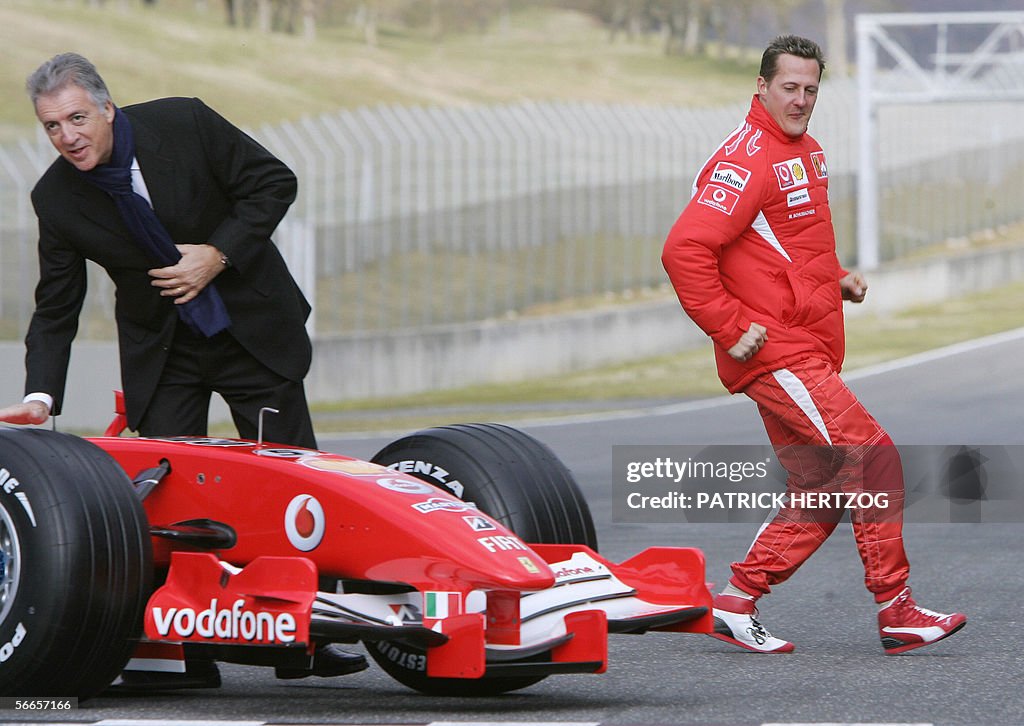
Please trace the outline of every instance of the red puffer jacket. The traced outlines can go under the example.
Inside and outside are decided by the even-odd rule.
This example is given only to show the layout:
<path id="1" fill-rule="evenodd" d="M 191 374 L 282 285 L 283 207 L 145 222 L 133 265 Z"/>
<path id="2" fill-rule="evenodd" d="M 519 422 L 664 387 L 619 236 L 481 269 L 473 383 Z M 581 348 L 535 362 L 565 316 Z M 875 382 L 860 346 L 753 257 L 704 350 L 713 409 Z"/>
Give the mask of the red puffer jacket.
<path id="1" fill-rule="evenodd" d="M 714 340 L 719 376 L 729 392 L 741 391 L 753 378 L 809 357 L 823 358 L 840 370 L 845 348 L 840 280 L 846 273 L 838 263 L 827 190 L 827 167 L 821 147 L 808 133 L 796 139 L 786 136 L 755 96 L 745 121 L 726 139 L 696 177 L 693 197 L 671 229 L 661 258 L 686 313 Z M 768 329 L 768 343 L 747 362 L 737 362 L 725 352 L 736 343 L 754 321 Z"/>

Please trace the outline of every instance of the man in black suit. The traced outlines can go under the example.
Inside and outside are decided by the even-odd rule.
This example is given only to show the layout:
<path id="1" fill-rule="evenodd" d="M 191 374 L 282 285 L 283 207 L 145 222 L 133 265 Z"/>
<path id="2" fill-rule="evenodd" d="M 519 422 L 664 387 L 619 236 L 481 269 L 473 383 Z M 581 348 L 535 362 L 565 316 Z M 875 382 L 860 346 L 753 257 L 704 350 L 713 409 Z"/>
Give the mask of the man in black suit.
<path id="1" fill-rule="evenodd" d="M 280 411 L 265 423 L 267 441 L 314 448 L 316 444 L 302 383 L 310 365 L 311 345 L 303 323 L 311 310 L 270 237 L 295 197 L 298 182 L 289 168 L 197 99 L 163 99 L 117 109 L 96 69 L 83 57 L 65 53 L 46 62 L 29 78 L 28 89 L 41 123 L 61 157 L 46 171 L 31 194 L 39 223 L 40 280 L 36 292 L 36 308 L 26 337 L 28 409 L 19 410 L 29 423 L 60 412 L 71 344 L 86 288 L 85 259 L 101 264 L 114 282 L 121 369 L 129 427 L 147 436 L 205 435 L 210 392 L 217 391 L 226 399 L 242 438 L 256 438 L 258 410 L 266 405 Z M 130 171 L 132 202 L 152 209 L 148 226 L 163 227 L 166 248 L 162 258 L 137 237 L 149 230 L 135 228 L 111 189 L 95 182 L 99 174 Z M 214 295 L 220 300 L 210 326 L 202 327 L 207 298 Z M 0 411 L 0 417 L 16 421 L 19 409 Z M 188 311 L 198 307 L 199 324 Z"/>
<path id="2" fill-rule="evenodd" d="M 39 120 L 60 157 L 45 172 L 31 194 L 39 223 L 40 278 L 36 291 L 36 306 L 26 338 L 26 399 L 0 411 L 0 422 L 37 424 L 60 412 L 71 347 L 86 291 L 86 259 L 102 265 L 116 286 L 115 312 L 128 426 L 146 436 L 206 436 L 210 395 L 215 390 L 225 399 L 242 438 L 256 439 L 260 408 L 278 409 L 263 425 L 267 442 L 313 448 L 317 447 L 302 384 L 311 362 L 311 343 L 304 326 L 311 309 L 270 237 L 296 196 L 297 182 L 289 167 L 197 99 L 168 98 L 117 109 L 95 66 L 78 54 L 66 53 L 45 62 L 28 79 L 27 88 Z M 331 647 L 318 650 L 310 670 L 278 671 L 282 677 L 343 674 L 366 668 L 365 659 Z M 193 679 L 199 686 L 220 683 L 213 663 Z"/>

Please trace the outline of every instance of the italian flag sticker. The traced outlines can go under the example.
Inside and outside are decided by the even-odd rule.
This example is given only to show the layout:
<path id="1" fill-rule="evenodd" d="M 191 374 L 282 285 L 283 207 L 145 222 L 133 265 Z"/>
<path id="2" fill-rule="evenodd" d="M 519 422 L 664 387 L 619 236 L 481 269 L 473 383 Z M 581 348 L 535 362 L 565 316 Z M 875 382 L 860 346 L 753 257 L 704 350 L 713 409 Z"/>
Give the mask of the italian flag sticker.
<path id="1" fill-rule="evenodd" d="M 424 615 L 425 619 L 443 619 L 460 613 L 460 593 L 456 592 L 441 592 L 429 591 L 424 593 Z"/>

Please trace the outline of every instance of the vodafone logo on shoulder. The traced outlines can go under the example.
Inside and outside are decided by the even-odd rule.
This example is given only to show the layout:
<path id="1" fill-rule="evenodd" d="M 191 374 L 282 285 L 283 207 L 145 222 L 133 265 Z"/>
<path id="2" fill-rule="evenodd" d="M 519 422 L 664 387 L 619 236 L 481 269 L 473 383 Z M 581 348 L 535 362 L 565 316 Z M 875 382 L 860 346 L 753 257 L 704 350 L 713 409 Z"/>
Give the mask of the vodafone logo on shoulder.
<path id="1" fill-rule="evenodd" d="M 711 207 L 728 215 L 732 214 L 740 198 L 738 193 L 730 189 L 714 184 L 707 184 L 702 190 L 697 200 L 699 204 Z"/>

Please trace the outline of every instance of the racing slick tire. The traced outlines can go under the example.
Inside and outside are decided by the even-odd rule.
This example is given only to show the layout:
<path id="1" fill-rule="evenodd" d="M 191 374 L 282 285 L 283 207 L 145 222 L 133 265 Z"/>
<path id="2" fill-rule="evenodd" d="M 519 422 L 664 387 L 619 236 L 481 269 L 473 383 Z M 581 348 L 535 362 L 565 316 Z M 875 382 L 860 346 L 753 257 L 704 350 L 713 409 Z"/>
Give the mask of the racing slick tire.
<path id="1" fill-rule="evenodd" d="M 151 590 L 151 544 L 145 512 L 126 474 L 108 454 L 84 439 L 46 429 L 0 429 L 0 696 L 75 696 L 83 700 L 97 694 L 112 682 L 126 664 L 141 632 L 144 607 Z"/>
<path id="2" fill-rule="evenodd" d="M 547 446 L 522 431 L 501 424 L 458 424 L 427 429 L 409 435 L 386 446 L 373 457 L 372 462 L 392 467 L 447 490 L 459 498 L 473 502 L 483 511 L 510 529 L 526 542 L 550 544 L 582 544 L 597 550 L 597 538 L 588 505 L 570 472 Z"/>
<path id="3" fill-rule="evenodd" d="M 393 442 L 377 453 L 371 461 L 420 478 L 470 502 L 514 532 L 526 542 L 549 544 L 582 544 L 597 550 L 597 538 L 589 507 L 571 473 L 547 446 L 522 431 L 499 424 L 459 424 L 421 430 Z M 389 675 L 410 688 L 433 695 L 478 696 L 496 695 L 526 687 L 542 680 L 546 675 L 487 677 L 479 679 L 433 678 L 425 676 L 425 650 L 403 643 L 387 641 L 366 644 L 368 652 Z"/>

